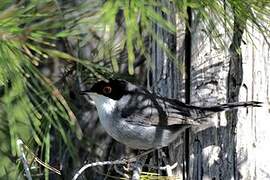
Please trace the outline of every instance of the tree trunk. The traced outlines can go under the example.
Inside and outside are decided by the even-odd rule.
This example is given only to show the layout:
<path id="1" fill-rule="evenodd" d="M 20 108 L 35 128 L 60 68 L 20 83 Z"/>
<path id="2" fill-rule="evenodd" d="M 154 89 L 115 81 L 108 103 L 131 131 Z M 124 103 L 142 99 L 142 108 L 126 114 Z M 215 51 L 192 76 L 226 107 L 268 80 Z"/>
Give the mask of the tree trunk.
<path id="1" fill-rule="evenodd" d="M 188 31 L 183 30 L 183 23 L 177 21 L 177 34 L 173 36 L 164 32 L 161 28 L 156 27 L 157 34 L 162 38 L 169 48 L 178 54 L 176 62 L 171 61 L 164 52 L 156 43 L 152 43 L 152 54 L 153 64 L 151 72 L 154 91 L 164 96 L 176 98 L 183 101 L 184 97 L 193 104 L 202 106 L 220 104 L 228 102 L 247 101 L 262 101 L 265 105 L 261 108 L 241 108 L 238 110 L 220 113 L 211 118 L 214 125 L 203 130 L 194 128 L 191 129 L 168 148 L 170 164 L 173 164 L 173 160 L 178 162 L 178 167 L 172 172 L 181 179 L 265 179 L 270 178 L 270 159 L 267 155 L 269 150 L 268 146 L 267 137 L 270 137 L 269 122 L 270 84 L 270 68 L 269 47 L 262 35 L 251 25 L 247 27 L 254 37 L 253 42 L 247 39 L 247 35 L 242 36 L 246 24 L 235 15 L 234 18 L 234 27 L 231 32 L 224 31 L 226 24 L 222 24 L 217 20 L 215 25 L 220 33 L 218 36 L 226 43 L 221 47 L 217 42 L 210 39 L 206 29 L 210 28 L 198 22 L 198 14 L 194 13 L 191 26 L 192 32 L 189 37 Z M 173 17 L 166 17 L 173 22 L 178 20 Z M 170 7 L 169 3 L 164 2 L 167 7 Z M 176 46 L 170 43 L 176 42 Z M 190 70 L 190 77 L 187 75 Z M 186 78 L 185 84 L 183 83 Z"/>
<path id="2" fill-rule="evenodd" d="M 270 72 L 270 47 L 263 35 L 256 29 L 254 24 L 248 23 L 247 29 L 252 35 L 252 40 L 246 32 L 243 37 L 245 43 L 242 43 L 241 47 L 243 62 L 243 82 L 240 88 L 239 100 L 241 101 L 254 100 L 263 102 L 263 106 L 259 108 L 239 109 L 238 116 L 238 122 L 236 127 L 237 131 L 236 138 L 236 174 L 238 179 L 270 179 L 270 157 L 268 156 L 269 150 L 269 141 L 270 133 L 269 129 L 270 125 Z"/>
<path id="3" fill-rule="evenodd" d="M 153 41 L 150 48 L 152 55 L 152 65 L 149 74 L 148 83 L 150 86 L 149 88 L 154 92 L 160 95 L 168 97 L 173 98 L 184 100 L 184 74 L 185 46 L 185 24 L 178 19 L 177 17 L 173 16 L 173 12 L 172 15 L 163 17 L 172 22 L 180 25 L 177 28 L 177 34 L 172 34 L 167 32 L 157 25 L 154 25 L 155 31 L 160 39 L 162 39 L 164 43 L 164 46 L 168 48 L 172 53 L 176 54 L 177 58 L 176 60 L 169 58 L 164 51 L 158 44 L 157 42 Z M 174 143 L 167 148 L 163 148 L 163 151 L 167 152 L 166 159 L 164 163 L 171 165 L 173 165 L 176 161 L 178 164 L 177 168 L 173 169 L 173 173 L 178 176 L 184 176 L 185 168 L 185 150 L 184 146 L 185 138 L 185 134 L 177 139 Z M 158 165 L 162 165 L 162 161 L 163 160 L 159 161 L 162 155 L 159 151 L 158 153 L 154 153 L 157 157 L 152 159 L 157 159 L 158 162 L 154 162 Z M 168 1 L 164 0 L 163 5 L 170 8 L 171 10 L 175 12 L 174 7 Z M 160 13 L 159 9 L 156 11 Z"/>

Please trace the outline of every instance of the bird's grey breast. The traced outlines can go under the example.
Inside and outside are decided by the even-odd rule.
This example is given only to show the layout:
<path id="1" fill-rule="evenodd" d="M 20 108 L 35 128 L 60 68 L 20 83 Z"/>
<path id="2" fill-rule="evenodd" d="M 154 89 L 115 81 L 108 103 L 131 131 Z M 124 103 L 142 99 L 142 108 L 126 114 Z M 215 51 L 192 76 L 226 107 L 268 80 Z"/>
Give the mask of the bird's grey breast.
<path id="1" fill-rule="evenodd" d="M 158 110 L 155 108 L 150 100 L 144 96 L 134 96 L 126 95 L 128 96 L 123 96 L 120 100 L 116 101 L 110 99 L 104 98 L 102 102 L 99 103 L 98 108 L 99 115 L 101 123 L 104 128 L 108 133 L 111 136 L 118 141 L 132 148 L 139 149 L 145 149 L 156 148 L 168 145 L 171 141 L 175 139 L 177 132 L 177 130 L 165 127 L 160 127 L 152 124 L 151 119 L 158 117 Z"/>
<path id="2" fill-rule="evenodd" d="M 117 122 L 118 127 L 121 127 L 120 131 L 117 133 L 120 137 L 119 141 L 131 147 L 139 149 L 144 149 L 155 148 L 165 146 L 169 143 L 175 138 L 178 131 L 177 129 L 173 129 L 165 127 L 161 127 L 151 124 L 151 121 L 155 118 L 160 118 L 158 109 L 153 106 L 152 100 L 143 95 L 138 95 L 136 96 L 126 96 L 121 99 L 118 103 L 117 107 L 120 108 L 117 112 L 122 112 L 118 116 L 119 122 Z"/>

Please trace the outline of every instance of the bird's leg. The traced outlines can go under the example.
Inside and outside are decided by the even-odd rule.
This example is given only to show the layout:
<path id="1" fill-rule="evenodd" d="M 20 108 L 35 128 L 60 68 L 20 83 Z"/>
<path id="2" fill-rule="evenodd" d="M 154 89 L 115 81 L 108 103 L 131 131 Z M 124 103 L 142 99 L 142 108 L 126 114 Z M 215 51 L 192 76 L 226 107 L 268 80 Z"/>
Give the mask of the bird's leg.
<path id="1" fill-rule="evenodd" d="M 169 157 L 170 156 L 168 147 L 166 147 L 161 149 L 160 150 L 160 156 L 164 164 L 164 167 L 163 165 L 162 170 L 166 170 L 167 176 L 173 176 L 172 170 L 176 168 L 178 165 L 179 164 L 177 162 L 174 162 L 175 163 L 171 165 L 171 163 L 174 163 L 172 162 L 170 162 Z"/>
<path id="2" fill-rule="evenodd" d="M 170 165 L 169 164 L 168 159 L 168 155 L 165 153 L 163 148 L 162 148 L 160 149 L 159 150 L 160 156 L 162 161 L 166 167 L 166 170 L 167 176 L 172 176 L 172 169 Z"/>
<path id="3" fill-rule="evenodd" d="M 157 163 L 156 161 L 157 167 L 161 167 L 163 164 L 162 165 L 163 161 L 163 159 L 162 152 L 163 154 L 162 148 L 158 149 L 156 152 L 156 157 L 157 155 L 156 159 Z M 157 174 L 162 175 L 162 173 L 160 169 L 157 169 Z"/>
<path id="4" fill-rule="evenodd" d="M 126 154 L 127 154 L 125 158 L 122 158 L 127 160 L 127 163 L 124 167 L 123 165 L 123 169 L 126 173 L 130 172 L 131 167 L 130 166 L 131 161 L 132 163 L 131 159 L 133 159 L 135 154 L 138 153 L 136 151 L 127 147 L 126 150 Z"/>
<path id="5" fill-rule="evenodd" d="M 140 178 L 140 177 L 142 170 L 143 167 L 147 158 L 146 154 L 145 156 L 143 156 L 136 160 L 136 162 L 134 164 L 133 169 L 132 180 L 139 180 Z"/>
<path id="6" fill-rule="evenodd" d="M 142 169 L 147 159 L 147 155 L 151 152 L 155 150 L 153 149 L 145 151 L 138 151 L 138 155 L 134 158 L 136 158 L 136 160 L 133 167 L 133 171 L 132 180 L 138 180 L 140 179 L 140 175 L 142 171 Z"/>
<path id="7" fill-rule="evenodd" d="M 124 177 L 128 179 L 130 179 L 130 176 L 125 172 L 121 172 L 123 171 L 119 169 L 116 163 L 114 166 L 115 173 L 116 172 Z M 126 171 L 125 166 L 123 166 L 123 170 Z"/>
<path id="8" fill-rule="evenodd" d="M 128 160 L 126 161 L 130 163 L 133 162 L 142 157 L 145 156 L 151 152 L 155 150 L 154 149 L 146 150 L 136 150 L 128 148 L 127 147 L 126 152 L 127 156 L 123 158 L 120 159 L 123 159 Z"/>

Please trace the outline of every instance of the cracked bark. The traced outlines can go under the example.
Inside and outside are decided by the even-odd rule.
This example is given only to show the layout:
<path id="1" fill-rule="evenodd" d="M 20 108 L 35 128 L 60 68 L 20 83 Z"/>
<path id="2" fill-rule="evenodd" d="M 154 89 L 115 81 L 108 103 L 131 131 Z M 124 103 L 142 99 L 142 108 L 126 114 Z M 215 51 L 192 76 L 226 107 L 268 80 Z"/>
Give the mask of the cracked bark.
<path id="1" fill-rule="evenodd" d="M 150 47 L 153 61 L 152 66 L 149 72 L 149 84 L 152 88 L 151 90 L 161 95 L 182 100 L 184 99 L 184 71 L 181 70 L 183 66 L 185 57 L 185 45 L 184 41 L 185 37 L 185 24 L 172 14 L 169 16 L 163 16 L 168 20 L 178 25 L 176 34 L 172 34 L 165 31 L 160 27 L 154 24 L 155 31 L 159 37 L 163 40 L 165 46 L 177 55 L 177 60 L 171 60 L 157 43 L 153 41 Z M 154 153 L 154 158 L 151 159 L 157 159 L 152 162 L 156 165 L 160 165 L 163 163 L 167 163 L 172 166 L 176 161 L 178 164 L 177 168 L 173 169 L 173 175 L 184 177 L 185 175 L 185 149 L 183 143 L 179 144 L 181 142 L 185 139 L 183 137 L 179 137 L 174 143 L 168 147 L 163 149 L 167 156 L 165 160 L 160 160 L 159 153 Z M 175 12 L 175 8 L 169 1 L 163 0 L 162 2 L 164 6 L 168 7 Z M 158 8 L 156 12 L 161 13 Z"/>
<path id="2" fill-rule="evenodd" d="M 228 102 L 238 102 L 239 100 L 239 96 L 240 88 L 242 84 L 243 80 L 242 54 L 241 49 L 241 45 L 243 34 L 246 24 L 246 18 L 244 21 L 243 18 L 238 16 L 235 11 L 233 11 L 234 15 L 234 22 L 233 35 L 232 42 L 229 48 L 230 58 L 229 68 L 227 87 L 228 85 L 227 92 L 227 98 Z M 231 139 L 233 151 L 232 153 L 233 159 L 233 170 L 234 174 L 233 175 L 234 179 L 239 179 L 237 172 L 237 165 L 236 167 L 237 162 L 236 141 L 236 131 L 235 133 L 237 123 L 238 121 L 237 110 L 232 111 L 226 113 L 226 118 L 228 122 L 228 124 L 232 127 L 228 127 L 231 131 L 228 132 L 232 135 Z"/>
<path id="3" fill-rule="evenodd" d="M 211 40 L 205 31 L 208 27 L 198 21 L 199 17 L 199 14 L 194 13 L 194 17 L 192 21 L 191 46 L 191 104 L 203 106 L 225 103 L 226 101 L 226 90 L 227 92 L 226 78 L 228 74 L 229 63 L 228 52 L 225 51 L 230 47 L 225 47 L 225 50 L 217 45 L 215 41 Z M 191 129 L 189 145 L 189 160 L 190 164 L 188 172 L 189 179 L 229 179 L 233 177 L 233 170 L 231 160 L 232 147 L 230 142 L 232 138 L 230 135 L 229 124 L 226 124 L 225 113 L 221 113 L 210 118 L 215 126 L 208 127 L 198 132 L 196 128 Z M 229 41 L 223 24 L 216 22 L 216 26 L 220 33 L 220 37 L 226 42 Z"/>
<path id="4" fill-rule="evenodd" d="M 234 15 L 234 28 L 232 34 L 233 37 L 229 47 L 225 47 L 225 50 L 216 48 L 215 43 L 212 41 L 202 32 L 199 31 L 204 28 L 202 24 L 198 24 L 194 29 L 193 37 L 192 38 L 194 42 L 192 48 L 193 52 L 192 61 L 192 70 L 191 74 L 192 88 L 191 93 L 192 97 L 191 101 L 193 104 L 204 105 L 218 104 L 228 102 L 237 102 L 240 88 L 242 83 L 243 70 L 242 65 L 242 57 L 240 49 L 245 21 L 240 21 L 238 16 Z M 211 119 L 217 125 L 214 127 L 210 127 L 198 133 L 193 130 L 190 139 L 190 168 L 189 173 L 190 179 L 237 179 L 236 170 L 236 139 L 235 128 L 237 121 L 237 110 L 225 114 L 221 113 Z M 228 36 L 225 31 L 221 35 L 224 41 L 229 41 Z M 224 28 L 218 21 L 217 26 L 220 31 L 224 30 Z M 229 52 L 225 52 L 227 48 Z"/>
<path id="5" fill-rule="evenodd" d="M 220 114 L 212 119 L 218 123 L 216 127 L 212 127 L 193 135 L 193 143 L 191 143 L 193 150 L 190 157 L 193 157 L 193 167 L 189 173 L 192 179 L 203 179 L 207 178 L 214 179 L 237 179 L 236 170 L 236 139 L 235 128 L 237 121 L 237 110 L 226 113 L 226 119 L 223 113 Z M 204 66 L 208 66 L 203 73 L 201 82 L 205 86 L 196 86 L 200 83 L 194 83 L 196 89 L 193 94 L 206 103 L 204 104 L 212 104 L 226 102 L 238 102 L 239 90 L 241 86 L 243 73 L 241 52 L 240 48 L 244 26 L 242 25 L 243 21 L 239 21 L 237 16 L 235 16 L 233 36 L 229 50 L 229 55 L 230 59 L 225 59 L 226 55 L 222 52 L 221 58 L 224 58 L 223 63 L 224 68 L 218 61 L 218 59 L 206 62 Z M 216 54 L 215 50 L 211 49 L 212 46 L 210 41 L 210 52 L 205 54 L 212 56 Z M 223 84 L 227 75 L 220 74 L 220 70 L 224 72 L 228 72 L 227 84 Z M 194 61 L 194 70 L 201 71 Z M 226 66 L 227 61 L 229 61 L 229 70 Z M 217 66 L 213 66 L 212 63 L 220 64 Z M 223 124 L 224 120 L 227 121 L 225 125 Z M 211 72 L 212 67 L 216 67 Z M 200 61 L 200 57 L 196 59 Z M 206 82 L 216 82 L 214 83 L 208 83 Z M 200 93 L 208 90 L 208 92 Z M 197 100 L 195 97 L 195 104 Z"/>

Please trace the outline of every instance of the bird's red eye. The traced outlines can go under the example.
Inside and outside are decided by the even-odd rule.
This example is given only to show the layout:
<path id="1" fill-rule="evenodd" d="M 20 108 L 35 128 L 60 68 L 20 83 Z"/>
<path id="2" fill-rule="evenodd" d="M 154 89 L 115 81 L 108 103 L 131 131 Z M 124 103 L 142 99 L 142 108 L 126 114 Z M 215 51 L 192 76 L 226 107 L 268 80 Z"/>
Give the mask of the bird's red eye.
<path id="1" fill-rule="evenodd" d="M 103 89 L 103 93 L 106 94 L 110 94 L 112 92 L 112 88 L 109 86 L 105 86 Z"/>

